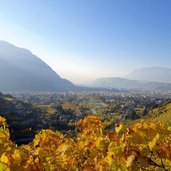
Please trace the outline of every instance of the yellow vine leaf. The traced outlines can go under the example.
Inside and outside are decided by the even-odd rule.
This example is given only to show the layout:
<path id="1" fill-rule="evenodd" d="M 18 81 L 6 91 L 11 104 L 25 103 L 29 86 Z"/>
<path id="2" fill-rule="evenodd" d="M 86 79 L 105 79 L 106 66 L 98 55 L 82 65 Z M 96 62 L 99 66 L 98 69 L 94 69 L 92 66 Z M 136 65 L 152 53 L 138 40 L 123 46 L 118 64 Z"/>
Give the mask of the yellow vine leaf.
<path id="1" fill-rule="evenodd" d="M 171 131 L 171 126 L 168 126 L 167 130 L 170 131 Z"/>
<path id="2" fill-rule="evenodd" d="M 121 130 L 123 126 L 124 125 L 120 124 L 119 125 L 115 127 L 116 134 L 117 132 L 118 134 Z"/>
<path id="3" fill-rule="evenodd" d="M 0 123 L 5 124 L 6 123 L 6 119 L 0 116 Z"/>
<path id="4" fill-rule="evenodd" d="M 39 155 L 40 149 L 42 149 L 38 147 L 38 148 L 35 149 L 34 154 L 35 155 Z"/>
<path id="5" fill-rule="evenodd" d="M 64 144 L 62 144 L 57 148 L 57 152 L 58 150 L 61 154 L 62 156 L 64 154 L 68 147 L 68 145 L 63 143 Z"/>
<path id="6" fill-rule="evenodd" d="M 10 168 L 6 165 L 4 163 L 0 163 L 0 171 L 10 171 Z"/>
<path id="7" fill-rule="evenodd" d="M 10 162 L 7 155 L 5 154 L 7 153 L 3 153 L 0 159 L 1 162 L 6 164 L 9 165 L 9 161 Z"/>
<path id="8" fill-rule="evenodd" d="M 3 131 L 1 127 L 0 129 L 0 138 L 5 138 L 6 137 L 5 133 L 4 129 Z"/>
<path id="9" fill-rule="evenodd" d="M 153 140 L 148 143 L 150 150 L 152 150 L 160 136 L 159 134 L 155 134 L 157 135 L 152 139 Z"/>
<path id="10" fill-rule="evenodd" d="M 130 167 L 132 164 L 135 158 L 135 155 L 130 155 L 127 159 L 126 163 L 126 167 Z"/>
<path id="11" fill-rule="evenodd" d="M 37 164 L 39 164 L 39 158 L 38 157 L 33 161 Z"/>
<path id="12" fill-rule="evenodd" d="M 38 135 L 36 135 L 34 140 L 33 141 L 35 147 L 38 145 L 40 140 L 39 141 Z"/>
<path id="13" fill-rule="evenodd" d="M 95 146 L 100 149 L 104 149 L 106 144 L 105 143 L 105 139 L 104 141 L 103 137 L 98 137 L 96 141 L 95 142 Z"/>
<path id="14" fill-rule="evenodd" d="M 19 150 L 15 150 L 13 155 L 11 156 L 15 159 L 13 160 L 20 160 L 21 159 Z"/>

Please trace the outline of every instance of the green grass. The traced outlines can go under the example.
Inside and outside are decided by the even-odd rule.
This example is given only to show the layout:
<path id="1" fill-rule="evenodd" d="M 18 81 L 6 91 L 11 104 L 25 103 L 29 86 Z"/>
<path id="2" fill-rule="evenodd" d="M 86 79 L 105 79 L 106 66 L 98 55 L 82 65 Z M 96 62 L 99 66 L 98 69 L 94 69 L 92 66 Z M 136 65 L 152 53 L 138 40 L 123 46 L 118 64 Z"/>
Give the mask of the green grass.
<path id="1" fill-rule="evenodd" d="M 10 102 L 14 101 L 14 99 L 9 97 L 3 97 L 4 100 Z"/>
<path id="2" fill-rule="evenodd" d="M 151 116 L 155 119 L 159 121 L 166 126 L 171 126 L 171 102 L 169 103 L 164 105 L 160 107 L 153 110 L 151 114 Z"/>

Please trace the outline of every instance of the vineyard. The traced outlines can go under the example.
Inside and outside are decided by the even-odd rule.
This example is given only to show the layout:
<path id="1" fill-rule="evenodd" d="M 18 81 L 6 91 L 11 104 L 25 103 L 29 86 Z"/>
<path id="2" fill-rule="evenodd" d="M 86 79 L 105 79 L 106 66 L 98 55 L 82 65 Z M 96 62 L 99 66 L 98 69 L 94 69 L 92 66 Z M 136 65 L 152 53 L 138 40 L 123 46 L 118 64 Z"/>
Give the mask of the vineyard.
<path id="1" fill-rule="evenodd" d="M 59 132 L 55 132 L 51 130 L 43 130 L 37 134 L 32 142 L 27 145 L 18 146 L 10 140 L 10 135 L 5 117 L 0 117 L 0 171 L 24 171 L 22 170 L 31 171 L 128 171 L 171 171 L 171 131 L 170 127 L 165 127 L 157 121 L 153 120 L 139 120 L 138 122 L 134 123 L 127 128 L 121 123 L 116 125 L 114 129 L 110 131 L 105 131 L 105 124 L 103 124 L 99 116 L 95 115 L 91 115 L 86 117 L 78 122 L 77 125 L 79 129 L 77 135 L 70 137 Z"/>

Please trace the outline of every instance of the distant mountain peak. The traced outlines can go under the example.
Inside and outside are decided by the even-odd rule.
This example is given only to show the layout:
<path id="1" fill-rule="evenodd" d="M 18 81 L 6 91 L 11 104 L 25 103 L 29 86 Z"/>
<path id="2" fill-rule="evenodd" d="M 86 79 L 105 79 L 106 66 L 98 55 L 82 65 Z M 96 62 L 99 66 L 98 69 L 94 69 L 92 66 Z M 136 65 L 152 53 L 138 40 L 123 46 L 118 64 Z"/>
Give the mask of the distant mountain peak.
<path id="1" fill-rule="evenodd" d="M 171 83 L 171 68 L 168 68 L 157 66 L 153 67 L 151 67 L 145 68 L 137 69 L 128 74 L 125 78 L 129 79 L 138 80 L 150 81 L 157 82 L 162 82 Z"/>
<path id="2" fill-rule="evenodd" d="M 124 89 L 129 89 L 146 90 L 161 90 L 165 91 L 166 90 L 170 90 L 171 92 L 171 84 L 169 83 L 162 83 L 149 81 L 145 81 L 133 80 L 123 78 L 115 77 L 106 78 L 100 78 L 94 81 L 90 86 L 98 88 L 107 88 Z"/>

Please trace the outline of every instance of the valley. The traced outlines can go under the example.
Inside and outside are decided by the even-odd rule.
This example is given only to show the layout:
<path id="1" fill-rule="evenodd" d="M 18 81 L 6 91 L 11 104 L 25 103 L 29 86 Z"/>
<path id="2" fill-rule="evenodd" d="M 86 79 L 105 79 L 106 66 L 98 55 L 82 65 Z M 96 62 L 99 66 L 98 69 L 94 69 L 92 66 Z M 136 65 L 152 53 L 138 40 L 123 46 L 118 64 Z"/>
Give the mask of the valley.
<path id="1" fill-rule="evenodd" d="M 136 120 L 142 119 L 153 118 L 165 118 L 165 114 L 156 110 L 159 108 L 161 112 L 166 110 L 161 110 L 163 105 L 171 102 L 171 95 L 167 93 L 155 92 L 146 92 L 148 91 L 140 92 L 131 91 L 125 92 L 115 92 L 107 91 L 101 92 L 95 91 L 93 92 L 65 92 L 57 93 L 47 92 L 27 94 L 19 93 L 14 93 L 13 96 L 8 94 L 1 94 L 0 99 L 1 101 L 0 106 L 0 110 L 1 116 L 5 117 L 10 127 L 11 136 L 12 140 L 19 144 L 31 142 L 34 137 L 36 133 L 43 129 L 50 129 L 60 131 L 64 133 L 69 135 L 76 134 L 76 124 L 78 120 L 82 119 L 87 116 L 94 114 L 98 115 L 107 126 L 108 129 L 113 129 L 115 124 L 122 122 L 126 124 Z M 170 117 L 170 109 L 167 113 Z"/>

